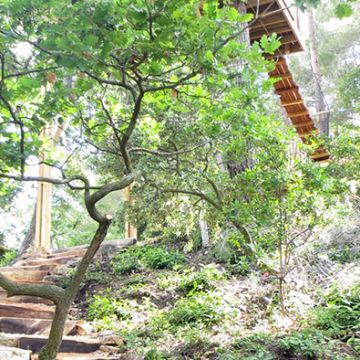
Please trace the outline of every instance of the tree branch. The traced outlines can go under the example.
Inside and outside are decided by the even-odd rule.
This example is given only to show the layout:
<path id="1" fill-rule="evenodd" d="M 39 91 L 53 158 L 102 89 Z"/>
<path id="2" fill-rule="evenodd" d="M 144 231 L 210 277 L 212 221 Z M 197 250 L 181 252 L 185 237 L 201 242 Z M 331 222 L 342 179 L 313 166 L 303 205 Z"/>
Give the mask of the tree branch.
<path id="1" fill-rule="evenodd" d="M 203 146 L 210 142 L 208 140 L 197 145 L 190 149 L 186 149 L 173 152 L 169 152 L 156 150 L 136 147 L 129 149 L 129 153 L 132 152 L 140 152 L 147 153 L 152 155 L 168 157 L 189 153 L 193 152 L 193 151 L 202 146 Z"/>
<path id="2" fill-rule="evenodd" d="M 132 95 L 134 101 L 136 101 L 136 92 L 134 88 L 126 83 L 113 80 L 109 80 L 101 78 L 87 71 L 84 71 L 85 74 L 97 81 L 101 84 L 106 84 L 121 87 L 130 91 Z"/>
<path id="3" fill-rule="evenodd" d="M 99 190 L 94 193 L 90 195 L 90 194 L 85 197 L 85 202 L 87 210 L 92 218 L 99 223 L 104 223 L 102 222 L 107 221 L 106 216 L 100 214 L 96 208 L 96 203 L 106 196 L 110 193 L 116 191 L 121 190 L 133 183 L 136 177 L 139 176 L 139 172 L 134 172 L 124 176 L 121 180 L 102 186 Z"/>
<path id="4" fill-rule="evenodd" d="M 0 286 L 6 290 L 8 297 L 17 296 L 19 295 L 24 296 L 36 296 L 47 299 L 51 300 L 56 304 L 60 301 L 65 292 L 63 289 L 55 285 L 41 284 L 34 284 L 20 283 L 10 280 L 2 274 L 0 272 Z"/>

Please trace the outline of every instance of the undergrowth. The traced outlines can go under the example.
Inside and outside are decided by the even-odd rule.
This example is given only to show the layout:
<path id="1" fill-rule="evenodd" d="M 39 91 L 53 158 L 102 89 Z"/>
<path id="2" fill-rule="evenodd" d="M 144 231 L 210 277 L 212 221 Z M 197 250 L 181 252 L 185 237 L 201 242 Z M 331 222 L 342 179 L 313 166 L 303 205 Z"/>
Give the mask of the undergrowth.
<path id="1" fill-rule="evenodd" d="M 14 250 L 10 250 L 10 251 L 5 252 L 3 256 L 0 257 L 0 267 L 4 267 L 9 265 L 17 256 L 18 254 L 18 252 Z"/>
<path id="2" fill-rule="evenodd" d="M 141 246 L 135 245 L 127 249 L 118 253 L 114 258 L 112 262 L 112 267 L 114 272 L 120 274 L 129 274 L 145 268 L 156 269 L 171 269 L 184 262 L 184 255 L 176 250 L 169 250 L 164 246 L 152 247 L 154 246 Z"/>

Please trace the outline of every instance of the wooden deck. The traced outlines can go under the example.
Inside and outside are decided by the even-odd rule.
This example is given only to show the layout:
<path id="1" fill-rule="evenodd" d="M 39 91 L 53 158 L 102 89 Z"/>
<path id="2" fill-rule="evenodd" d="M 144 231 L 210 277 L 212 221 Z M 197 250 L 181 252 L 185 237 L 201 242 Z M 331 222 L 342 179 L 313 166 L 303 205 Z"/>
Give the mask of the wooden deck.
<path id="1" fill-rule="evenodd" d="M 248 0 L 247 5 L 247 12 L 254 14 L 255 19 L 249 30 L 251 44 L 252 43 L 259 40 L 264 35 L 277 34 L 281 43 L 280 47 L 274 55 L 268 56 L 276 59 L 276 69 L 268 75 L 272 77 L 280 77 L 281 79 L 274 84 L 275 91 L 280 97 L 281 104 L 284 108 L 288 117 L 291 121 L 297 132 L 302 142 L 306 143 L 319 132 L 300 94 L 299 89 L 294 80 L 285 60 L 284 55 L 304 51 L 305 47 L 304 35 L 307 31 L 307 22 L 302 12 L 289 1 L 281 0 Z M 311 157 L 315 161 L 324 161 L 328 160 L 330 156 L 328 152 L 324 147 L 319 147 Z"/>
<path id="2" fill-rule="evenodd" d="M 288 67 L 284 56 L 277 59 L 275 70 L 268 75 L 274 78 L 282 78 L 274 84 L 275 92 L 279 95 L 281 103 L 285 110 L 288 118 L 290 119 L 298 134 L 302 141 L 305 143 L 318 133 L 314 122 L 310 115 L 309 111 L 306 106 L 297 86 Z M 311 157 L 315 161 L 324 161 L 328 160 L 330 156 L 328 152 L 324 147 L 320 147 Z"/>
<path id="3" fill-rule="evenodd" d="M 306 28 L 306 22 L 302 21 L 303 13 L 297 8 L 292 5 L 290 1 L 278 0 L 249 0 L 247 3 L 247 12 L 254 14 L 255 21 L 250 28 L 250 41 L 253 42 L 258 40 L 264 35 L 270 35 L 275 32 L 279 37 L 282 44 L 281 46 L 275 55 L 283 55 L 297 52 L 304 51 L 304 35 L 301 30 L 302 29 Z"/>

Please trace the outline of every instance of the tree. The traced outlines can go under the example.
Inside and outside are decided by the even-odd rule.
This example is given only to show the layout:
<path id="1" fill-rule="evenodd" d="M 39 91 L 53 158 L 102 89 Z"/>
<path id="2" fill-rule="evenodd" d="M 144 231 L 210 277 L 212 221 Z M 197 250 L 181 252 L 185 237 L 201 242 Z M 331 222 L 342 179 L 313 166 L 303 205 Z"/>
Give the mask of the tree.
<path id="1" fill-rule="evenodd" d="M 309 33 L 310 55 L 312 67 L 314 83 L 315 91 L 315 107 L 317 114 L 318 125 L 320 132 L 326 136 L 330 135 L 329 134 L 329 114 L 327 111 L 325 104 L 324 95 L 322 89 L 321 81 L 322 77 L 321 75 L 319 53 L 315 19 L 314 10 L 310 8 L 308 9 L 309 29 Z"/>
<path id="2" fill-rule="evenodd" d="M 254 85 L 260 73 L 269 71 L 270 64 L 262 58 L 263 51 L 274 49 L 275 39 L 263 39 L 262 46 L 255 44 L 249 49 L 235 40 L 246 30 L 238 28 L 238 23 L 249 21 L 251 16 L 241 15 L 233 8 L 218 8 L 217 1 L 207 1 L 202 18 L 196 18 L 197 1 L 127 1 L 91 2 L 47 1 L 25 2 L 17 0 L 5 2 L 0 9 L 1 23 L 0 68 L 1 134 L 4 138 L 1 147 L 0 175 L 4 188 L 16 181 L 42 181 L 83 193 L 83 198 L 88 215 L 97 223 L 97 230 L 68 287 L 64 290 L 56 286 L 19 284 L 0 276 L 0 284 L 10 295 L 35 295 L 52 300 L 57 305 L 48 342 L 40 354 L 40 359 L 54 359 L 61 343 L 66 316 L 88 266 L 105 237 L 112 222 L 112 215 L 98 211 L 98 203 L 111 193 L 147 179 L 141 167 L 152 158 L 170 159 L 173 165 L 180 156 L 185 157 L 200 149 L 195 157 L 202 157 L 216 142 L 216 136 L 224 133 L 227 127 L 233 127 L 234 134 L 228 141 L 216 148 L 244 146 L 233 143 L 239 124 L 232 120 L 242 117 L 259 122 L 263 117 L 260 109 L 252 103 L 264 87 L 269 89 L 269 83 L 265 81 L 263 86 Z M 37 155 L 42 144 L 39 135 L 43 128 L 55 121 L 62 123 L 68 120 L 70 129 L 84 147 L 84 152 L 90 148 L 95 149 L 98 157 L 106 161 L 110 158 L 118 170 L 110 174 L 98 171 L 99 184 L 92 184 L 81 170 L 86 170 L 84 164 L 76 163 L 48 151 L 46 164 L 55 168 L 59 176 L 52 178 L 27 176 L 28 158 Z M 241 223 L 225 209 L 216 185 L 205 173 L 200 173 L 200 179 L 217 197 L 216 201 L 206 194 L 185 188 L 181 191 L 207 201 L 232 221 L 246 235 Z M 243 57 L 246 64 L 239 72 L 232 70 L 232 62 L 238 62 Z M 240 76 L 242 79 L 234 89 L 230 80 Z M 65 82 L 70 77 L 74 79 L 74 86 L 70 89 Z M 161 189 L 163 193 L 178 193 L 177 189 Z M 52 91 L 41 90 L 49 83 Z M 167 168 L 168 179 L 174 168 Z M 204 156 L 201 166 L 209 160 Z M 181 182 L 184 186 L 187 178 L 181 178 Z M 171 131 L 181 129 L 179 135 Z"/>

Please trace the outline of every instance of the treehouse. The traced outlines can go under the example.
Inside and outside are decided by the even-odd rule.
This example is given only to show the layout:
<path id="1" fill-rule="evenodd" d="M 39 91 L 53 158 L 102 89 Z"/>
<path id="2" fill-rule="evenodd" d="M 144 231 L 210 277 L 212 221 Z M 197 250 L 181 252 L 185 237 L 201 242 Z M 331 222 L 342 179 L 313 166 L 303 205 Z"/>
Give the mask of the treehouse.
<path id="1" fill-rule="evenodd" d="M 286 62 L 285 55 L 303 51 L 305 48 L 304 43 L 306 35 L 307 23 L 302 12 L 288 1 L 280 0 L 249 0 L 247 3 L 247 12 L 254 14 L 254 19 L 249 29 L 250 42 L 258 41 L 264 35 L 270 35 L 274 33 L 278 35 L 281 45 L 274 55 L 276 62 L 275 70 L 268 75 L 273 78 L 279 79 L 274 85 L 276 94 L 279 95 L 281 104 L 284 109 L 287 116 L 295 128 L 302 142 L 308 142 L 318 131 L 314 122 L 294 80 Z M 313 160 L 318 162 L 329 160 L 329 154 L 324 147 L 319 147 L 311 156 Z"/>

